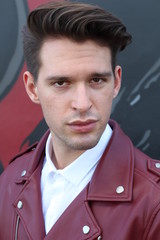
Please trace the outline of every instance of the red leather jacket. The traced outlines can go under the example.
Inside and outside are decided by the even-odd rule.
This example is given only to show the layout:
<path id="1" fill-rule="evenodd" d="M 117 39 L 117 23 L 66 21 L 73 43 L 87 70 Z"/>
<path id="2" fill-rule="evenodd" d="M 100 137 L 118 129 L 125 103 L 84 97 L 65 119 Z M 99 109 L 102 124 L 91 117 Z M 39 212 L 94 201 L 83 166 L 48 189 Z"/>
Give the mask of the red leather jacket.
<path id="1" fill-rule="evenodd" d="M 42 165 L 44 156 L 44 150 L 48 132 L 44 136 L 35 148 L 31 148 L 15 157 L 0 177 L 0 240 L 91 240 L 99 239 L 108 240 L 160 240 L 160 163 L 150 158 L 138 150 L 134 148 L 128 137 L 122 132 L 117 123 L 111 121 L 110 124 L 113 129 L 113 134 L 109 144 L 102 157 L 96 169 L 91 181 L 61 216 L 49 233 L 45 236 L 43 216 L 41 206 L 40 178 Z"/>

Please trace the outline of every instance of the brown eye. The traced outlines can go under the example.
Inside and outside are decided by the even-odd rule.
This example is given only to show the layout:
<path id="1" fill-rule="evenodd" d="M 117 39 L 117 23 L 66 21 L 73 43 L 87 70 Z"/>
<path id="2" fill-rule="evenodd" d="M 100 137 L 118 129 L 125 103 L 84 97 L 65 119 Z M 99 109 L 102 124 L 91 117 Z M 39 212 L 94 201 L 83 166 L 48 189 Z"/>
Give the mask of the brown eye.
<path id="1" fill-rule="evenodd" d="M 105 81 L 101 78 L 93 78 L 91 81 L 92 84 L 100 84 Z"/>
<path id="2" fill-rule="evenodd" d="M 67 85 L 68 83 L 65 81 L 58 81 L 53 84 L 57 87 L 63 87 Z"/>

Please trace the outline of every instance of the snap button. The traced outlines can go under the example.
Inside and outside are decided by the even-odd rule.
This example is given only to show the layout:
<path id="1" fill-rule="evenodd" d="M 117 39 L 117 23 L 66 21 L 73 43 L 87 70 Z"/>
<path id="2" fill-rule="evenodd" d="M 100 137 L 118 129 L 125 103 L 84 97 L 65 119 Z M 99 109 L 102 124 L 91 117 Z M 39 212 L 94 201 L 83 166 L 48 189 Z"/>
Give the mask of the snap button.
<path id="1" fill-rule="evenodd" d="M 160 163 L 157 163 L 155 164 L 156 168 L 160 168 Z"/>
<path id="2" fill-rule="evenodd" d="M 20 210 L 23 206 L 23 205 L 22 201 L 18 201 L 17 206 Z"/>
<path id="3" fill-rule="evenodd" d="M 90 231 L 90 227 L 86 225 L 84 226 L 83 227 L 83 232 L 84 234 L 88 234 Z"/>
<path id="4" fill-rule="evenodd" d="M 124 192 L 124 187 L 122 186 L 118 186 L 116 190 L 116 193 L 120 194 Z"/>
<path id="5" fill-rule="evenodd" d="M 101 240 L 102 238 L 100 235 L 97 239 L 97 240 Z"/>
<path id="6" fill-rule="evenodd" d="M 26 170 L 23 170 L 21 174 L 21 177 L 24 177 L 26 174 L 27 173 Z"/>

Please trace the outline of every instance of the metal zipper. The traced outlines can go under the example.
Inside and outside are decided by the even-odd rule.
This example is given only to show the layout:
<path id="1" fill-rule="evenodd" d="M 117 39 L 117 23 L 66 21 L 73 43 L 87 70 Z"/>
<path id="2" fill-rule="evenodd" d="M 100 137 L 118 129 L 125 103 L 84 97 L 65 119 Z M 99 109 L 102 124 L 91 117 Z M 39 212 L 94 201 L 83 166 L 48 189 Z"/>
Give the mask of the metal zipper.
<path id="1" fill-rule="evenodd" d="M 20 218 L 19 215 L 17 218 L 16 225 L 15 238 L 15 240 L 18 240 L 18 230 Z"/>

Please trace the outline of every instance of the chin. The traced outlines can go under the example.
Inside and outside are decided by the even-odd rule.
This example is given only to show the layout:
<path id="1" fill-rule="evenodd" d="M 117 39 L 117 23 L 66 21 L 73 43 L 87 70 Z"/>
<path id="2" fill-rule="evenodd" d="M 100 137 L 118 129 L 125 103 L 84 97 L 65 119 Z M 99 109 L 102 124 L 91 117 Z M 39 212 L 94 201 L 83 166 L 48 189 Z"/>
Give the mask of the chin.
<path id="1" fill-rule="evenodd" d="M 80 142 L 76 142 L 78 143 L 73 142 L 75 143 L 70 147 L 75 150 L 85 151 L 95 147 L 97 144 L 99 140 L 100 139 L 97 139 L 93 141 L 88 141 L 84 142 L 86 141 Z"/>

